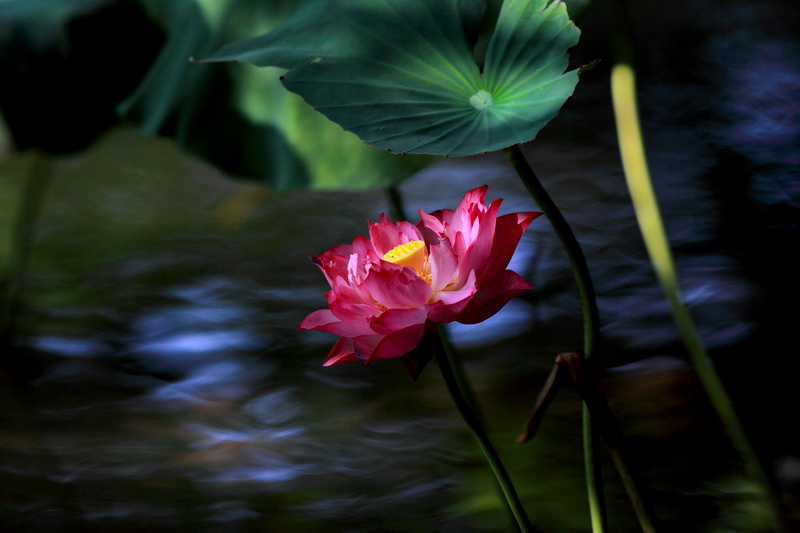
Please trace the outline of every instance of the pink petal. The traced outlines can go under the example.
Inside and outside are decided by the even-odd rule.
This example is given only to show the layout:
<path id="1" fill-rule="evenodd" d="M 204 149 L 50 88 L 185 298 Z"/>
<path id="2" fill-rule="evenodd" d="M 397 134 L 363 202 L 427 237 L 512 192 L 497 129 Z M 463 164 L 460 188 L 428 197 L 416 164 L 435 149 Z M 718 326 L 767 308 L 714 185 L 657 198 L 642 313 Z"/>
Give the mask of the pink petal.
<path id="1" fill-rule="evenodd" d="M 458 259 L 449 240 L 443 240 L 440 244 L 431 246 L 429 256 L 431 272 L 431 286 L 434 292 L 442 290 L 452 281 L 456 274 L 458 269 Z"/>
<path id="2" fill-rule="evenodd" d="M 442 221 L 434 215 L 428 214 L 419 209 L 420 221 L 417 227 L 425 236 L 425 230 L 428 230 L 438 237 L 444 235 L 444 227 Z M 430 243 L 435 244 L 436 240 Z"/>
<path id="3" fill-rule="evenodd" d="M 532 221 L 542 215 L 542 212 L 520 212 L 511 214 L 503 216 L 506 217 L 516 216 L 516 223 L 520 226 L 523 231 L 525 231 Z"/>
<path id="4" fill-rule="evenodd" d="M 357 235 L 353 241 L 352 250 L 352 254 L 356 254 L 358 256 L 365 262 L 373 262 L 374 257 L 376 262 L 378 257 L 374 249 L 372 242 L 364 236 Z"/>
<path id="5" fill-rule="evenodd" d="M 454 232 L 463 232 L 465 236 L 471 243 L 476 237 L 473 221 L 477 218 L 487 209 L 484 203 L 488 186 L 484 186 L 468 191 L 464 196 L 457 207 L 453 215 L 451 223 Z"/>
<path id="6" fill-rule="evenodd" d="M 397 358 L 409 353 L 421 343 L 425 332 L 425 323 L 420 323 L 402 329 L 383 337 L 372 352 L 370 360 Z"/>
<path id="7" fill-rule="evenodd" d="M 371 271 L 364 283 L 365 287 L 376 301 L 381 305 L 387 308 L 418 308 L 423 306 L 430 298 L 432 294 L 431 288 L 425 281 L 418 277 L 410 267 L 376 270 Z"/>
<path id="8" fill-rule="evenodd" d="M 476 223 L 476 229 L 477 233 L 474 240 L 468 245 L 470 249 L 469 266 L 469 270 L 473 270 L 479 273 L 483 272 L 491 261 L 491 255 L 495 233 L 497 219 L 497 215 L 501 201 L 500 199 L 494 201 Z"/>
<path id="9" fill-rule="evenodd" d="M 381 215 L 380 223 L 374 224 L 370 224 L 369 230 L 371 242 L 378 256 L 381 257 L 397 246 L 415 240 L 422 240 L 422 235 L 416 227 L 408 222 L 402 221 L 396 224 L 391 222 L 385 215 Z"/>
<path id="10" fill-rule="evenodd" d="M 329 303 L 330 310 L 342 321 L 356 320 L 360 318 L 366 318 L 377 315 L 381 312 L 377 307 L 373 305 L 349 301 L 345 299 L 336 299 Z"/>
<path id="11" fill-rule="evenodd" d="M 488 190 L 488 185 L 483 185 L 483 186 L 475 188 L 467 192 L 462 199 L 456 209 L 456 212 L 463 211 L 468 211 L 472 205 L 477 204 L 484 205 L 486 194 Z"/>
<path id="12" fill-rule="evenodd" d="M 446 223 L 451 224 L 456 211 L 449 209 L 441 209 L 443 210 L 438 210 L 431 213 L 430 212 L 430 216 L 435 218 L 439 220 L 442 224 Z"/>
<path id="13" fill-rule="evenodd" d="M 347 267 L 347 283 L 351 285 L 356 285 L 362 283 L 366 273 L 363 256 L 356 254 L 351 254 Z"/>
<path id="14" fill-rule="evenodd" d="M 329 309 L 323 309 L 311 313 L 302 321 L 298 329 L 300 331 L 309 330 L 313 330 L 318 327 L 339 320 Z"/>
<path id="15" fill-rule="evenodd" d="M 352 337 L 374 333 L 369 324 L 368 320 L 364 319 L 357 320 L 343 321 L 332 323 L 316 328 L 316 330 L 344 337 Z"/>
<path id="16" fill-rule="evenodd" d="M 366 335 L 357 337 L 353 339 L 353 343 L 355 355 L 359 360 L 363 360 L 366 364 L 374 360 L 373 353 L 376 347 L 384 337 L 383 335 L 374 334 L 372 335 Z"/>
<path id="17" fill-rule="evenodd" d="M 339 276 L 346 277 L 347 269 L 347 265 L 352 247 L 349 245 L 338 245 L 312 258 L 312 260 L 322 271 L 329 283 L 332 284 L 332 280 Z"/>
<path id="18" fill-rule="evenodd" d="M 453 245 L 453 250 L 457 257 L 458 263 L 457 276 L 456 285 L 460 287 L 467 280 L 470 270 L 469 266 L 470 264 L 471 248 L 468 248 L 466 240 L 462 233 L 457 233 L 452 241 Z"/>
<path id="19" fill-rule="evenodd" d="M 476 276 L 474 271 L 471 271 L 468 276 L 463 286 L 457 289 L 440 291 L 434 294 L 434 301 L 441 301 L 446 305 L 450 305 L 461 301 L 474 295 L 477 291 L 476 284 Z"/>
<path id="20" fill-rule="evenodd" d="M 404 237 L 408 239 L 408 241 L 415 240 L 422 240 L 422 237 L 417 227 L 413 224 L 407 221 L 398 221 L 396 224 L 398 228 L 401 232 Z"/>
<path id="21" fill-rule="evenodd" d="M 487 285 L 481 287 L 469 303 L 467 307 L 457 320 L 465 324 L 472 324 L 481 322 L 494 315 L 513 297 L 533 287 L 512 270 L 506 270 L 499 275 L 490 280 Z"/>
<path id="22" fill-rule="evenodd" d="M 348 320 L 375 315 L 379 312 L 370 295 L 363 286 L 353 286 L 349 284 L 341 278 L 337 278 L 334 282 L 333 289 L 326 294 L 327 301 L 332 312 L 341 320 Z"/>
<path id="23" fill-rule="evenodd" d="M 476 277 L 474 272 L 471 271 L 463 287 L 458 290 L 446 291 L 440 291 L 434 295 L 434 305 L 428 308 L 428 316 L 431 321 L 437 323 L 447 323 L 458 320 L 460 321 L 460 315 L 470 304 L 478 290 L 476 286 Z"/>
<path id="24" fill-rule="evenodd" d="M 421 235 L 422 235 L 422 239 L 426 244 L 431 245 L 435 245 L 439 243 L 443 236 L 443 234 L 438 233 L 421 222 L 417 225 Z"/>
<path id="25" fill-rule="evenodd" d="M 340 363 L 358 361 L 359 359 L 355 356 L 353 339 L 345 338 L 340 338 L 335 344 L 328 356 L 323 363 L 323 366 L 329 366 Z"/>
<path id="26" fill-rule="evenodd" d="M 537 212 L 527 212 L 523 213 L 515 213 L 502 216 L 497 219 L 494 240 L 490 256 L 491 261 L 481 273 L 481 281 L 494 276 L 506 269 L 518 245 L 522 235 L 532 221 L 542 214 Z"/>
<path id="27" fill-rule="evenodd" d="M 420 324 L 424 324 L 427 318 L 427 312 L 423 309 L 389 309 L 380 315 L 371 319 L 370 326 L 374 332 L 384 335 L 388 335 L 399 330 Z"/>
<path id="28" fill-rule="evenodd" d="M 339 320 L 332 312 L 323 313 L 330 310 L 320 310 L 308 316 L 301 324 L 300 330 L 313 330 L 325 332 L 337 335 L 343 337 L 354 337 L 362 335 L 367 335 L 375 333 L 370 326 L 369 322 L 366 318 L 362 318 L 351 320 Z M 331 317 L 334 319 L 326 322 Z"/>

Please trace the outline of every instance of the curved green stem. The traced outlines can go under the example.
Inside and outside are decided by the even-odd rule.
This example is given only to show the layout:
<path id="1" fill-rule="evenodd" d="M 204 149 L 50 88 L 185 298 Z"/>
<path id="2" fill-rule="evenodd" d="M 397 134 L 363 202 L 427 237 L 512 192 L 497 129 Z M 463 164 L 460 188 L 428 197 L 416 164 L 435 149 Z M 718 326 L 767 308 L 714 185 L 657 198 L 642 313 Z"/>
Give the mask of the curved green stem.
<path id="1" fill-rule="evenodd" d="M 579 244 L 567 222 L 538 179 L 517 145 L 505 150 L 515 169 L 539 206 L 551 222 L 569 258 L 581 298 L 584 322 L 584 374 L 587 378 L 586 382 L 596 384 L 596 375 L 592 358 L 599 335 L 599 320 L 595 294 L 588 266 Z M 585 401 L 583 416 L 584 457 L 588 495 L 593 531 L 598 532 L 608 530 L 603 497 L 602 476 L 596 463 L 597 451 L 594 441 L 595 424 L 599 421 L 608 447 L 643 531 L 650 532 L 655 531 L 653 514 L 643 495 L 637 475 L 629 466 L 630 462 L 625 458 L 621 446 L 621 433 L 618 438 L 610 439 L 616 424 L 610 409 L 604 409 L 600 420 Z"/>
<path id="2" fill-rule="evenodd" d="M 711 403 L 742 460 L 746 474 L 756 483 L 758 496 L 769 516 L 771 531 L 784 531 L 786 527 L 780 509 L 762 465 L 749 440 L 708 354 L 682 295 L 672 255 L 649 171 L 638 112 L 633 42 L 626 0 L 611 0 L 608 5 L 615 48 L 615 61 L 611 76 L 611 89 L 620 153 L 624 172 L 641 232 L 655 272 L 666 295 L 672 313 L 691 360 Z"/>
<path id="3" fill-rule="evenodd" d="M 507 506 L 516 521 L 519 530 L 525 533 L 534 530 L 527 516 L 510 478 L 478 417 L 465 398 L 462 388 L 466 383 L 465 381 L 460 387 L 444 346 L 440 334 L 432 334 L 432 348 L 447 387 L 460 413 L 471 431 L 488 462 L 502 491 Z"/>
<path id="4" fill-rule="evenodd" d="M 515 145 L 505 150 L 506 155 L 534 200 L 550 221 L 568 256 L 578 288 L 583 312 L 583 352 L 587 360 L 591 361 L 599 333 L 599 317 L 593 285 L 587 263 L 579 244 L 567 221 L 542 185 L 525 158 L 519 146 Z M 596 447 L 594 443 L 594 433 L 591 415 L 584 404 L 583 420 L 584 460 L 592 526 L 595 533 L 601 533 L 607 531 L 607 524 L 601 472 L 596 464 Z"/>
<path id="5" fill-rule="evenodd" d="M 650 177 L 641 133 L 637 107 L 635 74 L 628 58 L 623 56 L 612 68 L 611 87 L 621 157 L 626 178 L 643 238 L 656 274 L 665 292 L 674 318 L 694 366 L 712 404 L 743 461 L 746 472 L 760 486 L 759 495 L 766 509 L 770 512 L 774 530 L 784 530 L 783 521 L 766 475 L 733 408 L 732 403 L 710 359 L 687 306 L 684 301 L 677 277 L 673 259 Z"/>
<path id="6" fill-rule="evenodd" d="M 582 306 L 584 330 L 583 339 L 583 353 L 586 360 L 591 361 L 595 350 L 596 341 L 599 337 L 599 317 L 595 294 L 588 265 L 581 248 L 567 221 L 544 188 L 525 158 L 519 146 L 515 145 L 505 149 L 506 154 L 524 184 L 539 207 L 551 223 L 569 259 L 578 288 Z"/>

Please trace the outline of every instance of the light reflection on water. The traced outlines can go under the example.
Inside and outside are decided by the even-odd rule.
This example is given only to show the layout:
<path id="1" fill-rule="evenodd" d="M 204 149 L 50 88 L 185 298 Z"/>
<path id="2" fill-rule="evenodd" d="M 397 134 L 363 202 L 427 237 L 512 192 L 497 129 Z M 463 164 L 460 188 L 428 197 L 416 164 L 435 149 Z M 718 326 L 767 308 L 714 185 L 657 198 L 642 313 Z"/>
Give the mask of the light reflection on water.
<path id="1" fill-rule="evenodd" d="M 414 384 L 394 361 L 329 368 L 319 366 L 334 339 L 325 334 L 295 333 L 301 317 L 324 304 L 325 281 L 306 257 L 365 232 L 385 206 L 380 193 L 295 193 L 257 208 L 246 225 L 234 231 L 184 228 L 181 253 L 131 249 L 130 258 L 79 279 L 95 291 L 84 309 L 54 305 L 28 331 L 17 356 L 30 358 L 31 374 L 24 387 L 2 399 L 10 436 L 0 445 L 1 469 L 10 496 L 1 516 L 11 529 L 40 529 L 61 524 L 67 530 L 141 527 L 154 530 L 252 530 L 269 526 L 284 531 L 504 531 L 507 526 L 480 457 L 441 387 L 434 364 Z M 754 346 L 760 353 L 775 353 L 789 334 L 770 329 L 769 319 L 793 323 L 766 262 L 784 254 L 767 246 L 797 235 L 800 89 L 796 42 L 770 38 L 748 48 L 742 61 L 729 62 L 730 37 L 710 39 L 709 48 L 720 53 L 715 76 L 698 89 L 656 79 L 644 84 L 642 98 L 658 187 L 687 300 L 742 405 L 754 399 L 746 387 L 772 388 L 745 420 L 756 427 L 770 465 L 785 488 L 798 485 L 798 443 L 784 435 L 786 407 L 797 404 L 787 376 L 766 374 L 746 362 Z M 566 112 L 552 128 L 560 128 L 528 147 L 530 159 L 583 242 L 598 291 L 609 397 L 638 451 L 661 508 L 675 530 L 702 529 L 706 522 L 748 529 L 740 514 L 746 503 L 734 459 L 685 360 L 669 311 L 640 241 L 612 142 L 610 124 L 562 122 L 580 116 Z M 554 355 L 580 344 L 580 312 L 567 263 L 544 217 L 533 222 L 510 266 L 536 286 L 482 325 L 450 327 L 487 414 L 489 425 L 537 519 L 550 531 L 572 530 L 571 520 L 583 521 L 580 488 L 560 492 L 540 488 L 579 478 L 581 459 L 558 455 L 577 442 L 578 403 L 566 390 L 558 396 L 539 441 L 525 448 L 511 445 Z M 504 197 L 503 212 L 536 209 L 500 156 L 442 161 L 401 186 L 409 211 L 453 206 L 466 189 L 489 183 L 491 198 Z M 587 76 L 570 106 L 597 107 L 604 82 Z M 726 228 L 743 228 L 726 206 L 738 196 L 755 214 L 745 237 Z M 624 499 L 610 481 L 616 531 L 633 530 Z M 744 186 L 726 183 L 729 169 L 717 159 L 734 151 L 743 162 Z M 676 111 L 682 98 L 725 120 L 699 120 L 686 126 L 690 111 Z M 791 257 L 776 265 L 777 279 L 798 265 Z M 36 294 L 49 292 L 43 273 Z M 184 269 L 191 274 L 177 278 L 164 272 Z"/>

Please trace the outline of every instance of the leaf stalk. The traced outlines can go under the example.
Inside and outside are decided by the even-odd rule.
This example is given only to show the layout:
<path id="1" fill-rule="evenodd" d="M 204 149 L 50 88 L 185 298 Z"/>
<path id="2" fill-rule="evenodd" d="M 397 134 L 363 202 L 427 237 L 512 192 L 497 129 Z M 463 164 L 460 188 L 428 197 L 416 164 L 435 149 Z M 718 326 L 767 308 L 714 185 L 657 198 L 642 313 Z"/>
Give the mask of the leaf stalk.
<path id="1" fill-rule="evenodd" d="M 592 280 L 584 254 L 570 226 L 550 196 L 525 158 L 518 144 L 505 149 L 507 157 L 534 200 L 550 221 L 568 257 L 578 289 L 582 306 L 583 318 L 583 352 L 587 362 L 592 360 L 599 335 L 599 315 Z M 592 415 L 584 403 L 583 416 L 584 461 L 591 520 L 593 533 L 604 533 L 608 530 L 601 471 L 597 465 L 598 451 L 595 442 Z"/>
<path id="2" fill-rule="evenodd" d="M 771 531 L 784 531 L 785 527 L 768 479 L 739 419 L 721 380 L 712 363 L 683 296 L 649 172 L 638 115 L 635 74 L 632 65 L 623 60 L 617 62 L 612 69 L 611 80 L 613 104 L 617 126 L 619 146 L 624 172 L 642 235 L 655 272 L 665 293 L 674 319 L 694 367 L 712 405 L 743 462 L 746 473 L 756 484 L 757 497 L 763 504 L 769 515 Z"/>

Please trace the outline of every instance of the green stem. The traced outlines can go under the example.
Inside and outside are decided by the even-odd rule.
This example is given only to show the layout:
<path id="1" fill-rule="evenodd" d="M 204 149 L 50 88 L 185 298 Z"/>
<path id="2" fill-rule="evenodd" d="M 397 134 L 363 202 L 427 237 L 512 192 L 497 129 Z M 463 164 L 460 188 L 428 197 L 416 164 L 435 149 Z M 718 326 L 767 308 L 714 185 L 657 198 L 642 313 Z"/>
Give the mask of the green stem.
<path id="1" fill-rule="evenodd" d="M 440 325 L 438 329 L 442 346 L 450 364 L 456 382 L 465 400 L 477 418 L 479 423 L 483 423 L 483 419 L 474 394 L 465 374 L 462 366 L 459 362 L 457 354 L 452 345 L 446 325 Z"/>
<path id="2" fill-rule="evenodd" d="M 447 387 L 460 413 L 471 431 L 490 466 L 501 489 L 507 506 L 516 521 L 519 530 L 525 533 L 534 530 L 527 516 L 510 478 L 478 417 L 465 398 L 462 389 L 457 380 L 442 341 L 440 334 L 431 334 L 434 354 Z"/>
<path id="3" fill-rule="evenodd" d="M 591 375 L 591 369 L 583 369 L 584 362 L 582 357 L 578 354 L 560 354 L 557 359 L 563 361 L 569 366 L 572 379 L 594 420 L 598 422 L 597 426 L 615 465 L 628 495 L 641 527 L 644 532 L 655 532 L 655 527 L 653 519 L 654 514 L 647 502 L 643 497 L 644 491 L 640 480 L 635 470 L 628 465 L 623 436 L 596 378 Z"/>
<path id="4" fill-rule="evenodd" d="M 611 76 L 611 89 L 620 153 L 624 172 L 641 232 L 655 272 L 666 295 L 672 314 L 696 371 L 710 401 L 741 458 L 746 473 L 756 484 L 757 495 L 769 515 L 771 531 L 785 531 L 786 527 L 778 504 L 760 460 L 752 446 L 708 354 L 682 295 L 672 255 L 649 171 L 638 112 L 633 43 L 627 0 L 610 0 L 608 7 L 615 49 L 615 61 Z"/>
<path id="5" fill-rule="evenodd" d="M 544 188 L 525 158 L 519 146 L 515 145 L 505 149 L 505 153 L 534 200 L 550 221 L 569 259 L 578 288 L 583 312 L 583 352 L 587 360 L 591 361 L 595 348 L 596 340 L 599 336 L 599 317 L 594 290 L 588 266 L 580 246 L 565 218 Z M 596 463 L 597 452 L 594 441 L 591 415 L 584 404 L 583 419 L 584 460 L 592 526 L 595 533 L 604 533 L 607 529 L 607 525 L 601 473 Z"/>
<path id="6" fill-rule="evenodd" d="M 582 411 L 584 467 L 587 477 L 587 496 L 589 504 L 592 532 L 604 532 L 608 530 L 607 517 L 605 498 L 601 469 L 597 467 L 596 462 L 599 452 L 596 436 L 588 406 L 584 404 Z"/>
<path id="7" fill-rule="evenodd" d="M 539 207 L 551 223 L 569 259 L 578 288 L 582 306 L 584 330 L 583 339 L 583 353 L 587 361 L 591 361 L 595 350 L 596 341 L 599 337 L 599 319 L 595 293 L 588 265 L 581 248 L 567 221 L 544 188 L 525 158 L 519 146 L 515 145 L 505 149 L 506 154 L 524 184 Z"/>
<path id="8" fill-rule="evenodd" d="M 611 88 L 621 157 L 626 178 L 642 235 L 655 272 L 666 295 L 674 318 L 694 366 L 712 404 L 743 461 L 746 472 L 759 486 L 759 497 L 770 514 L 773 530 L 784 530 L 783 521 L 766 475 L 733 408 L 732 403 L 712 363 L 682 295 L 669 245 L 648 168 L 640 127 L 636 97 L 635 74 L 627 54 L 613 66 L 611 77 Z"/>

